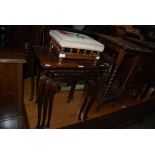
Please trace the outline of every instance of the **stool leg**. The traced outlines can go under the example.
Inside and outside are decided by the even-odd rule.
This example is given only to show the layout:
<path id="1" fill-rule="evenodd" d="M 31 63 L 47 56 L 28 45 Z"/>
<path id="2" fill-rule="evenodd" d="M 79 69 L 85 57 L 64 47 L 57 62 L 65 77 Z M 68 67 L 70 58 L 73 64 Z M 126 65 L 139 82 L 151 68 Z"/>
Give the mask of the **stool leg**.
<path id="1" fill-rule="evenodd" d="M 90 97 L 88 103 L 86 105 L 83 116 L 83 120 L 84 122 L 87 118 L 87 115 L 90 109 L 95 101 L 97 97 L 97 94 L 99 90 L 100 84 L 100 79 L 97 79 L 97 81 L 95 81 L 91 84 L 92 86 L 90 91 L 90 95 L 89 93 Z"/>
<path id="2" fill-rule="evenodd" d="M 72 81 L 71 85 L 71 89 L 70 89 L 68 98 L 67 103 L 71 103 L 70 102 L 73 98 L 76 86 L 77 82 L 76 80 L 74 81 Z"/>
<path id="3" fill-rule="evenodd" d="M 84 88 L 82 93 L 82 97 L 84 97 L 86 92 L 87 92 L 88 88 L 88 82 L 85 82 Z"/>
<path id="4" fill-rule="evenodd" d="M 39 95 L 38 110 L 38 118 L 36 128 L 40 128 L 41 117 L 41 113 L 42 109 L 43 100 L 44 92 L 43 94 L 44 90 L 44 89 L 46 78 L 47 77 L 43 75 L 40 77 L 39 84 L 39 90 L 38 91 Z"/>
<path id="5" fill-rule="evenodd" d="M 94 95 L 90 97 L 85 109 L 83 116 L 83 121 L 87 120 L 88 116 L 87 118 L 87 115 L 91 107 L 95 101 L 96 99 L 96 94 L 97 93 L 93 94 Z"/>
<path id="6" fill-rule="evenodd" d="M 81 115 L 84 110 L 85 106 L 86 106 L 90 96 L 90 92 L 88 91 L 86 94 L 82 105 L 78 116 L 78 120 L 81 120 Z"/>

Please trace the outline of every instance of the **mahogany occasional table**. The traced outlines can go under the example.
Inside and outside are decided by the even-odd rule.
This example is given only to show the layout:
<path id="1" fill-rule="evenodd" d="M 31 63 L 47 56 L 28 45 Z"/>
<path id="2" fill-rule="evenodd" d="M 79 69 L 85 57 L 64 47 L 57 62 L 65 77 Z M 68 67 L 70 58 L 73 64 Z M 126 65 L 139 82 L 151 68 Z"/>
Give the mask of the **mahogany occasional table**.
<path id="1" fill-rule="evenodd" d="M 55 93 L 59 91 L 60 85 L 59 87 L 60 82 L 64 81 L 68 81 L 79 80 L 88 81 L 89 85 L 89 89 L 86 94 L 78 117 L 79 119 L 86 120 L 88 112 L 95 100 L 96 99 L 97 91 L 102 81 L 101 79 L 106 67 L 104 63 L 105 62 L 98 61 L 96 65 L 95 66 L 89 61 L 76 60 L 72 60 L 64 59 L 61 63 L 60 65 L 59 61 L 59 57 L 58 57 L 56 52 L 49 52 L 49 49 L 45 47 L 36 46 L 35 48 L 34 46 L 34 51 L 38 60 L 39 64 L 38 66 L 40 74 L 40 75 L 37 76 L 40 77 L 38 84 L 39 84 L 38 91 L 39 98 L 38 103 L 38 119 L 36 128 L 44 128 L 46 120 L 47 110 L 48 108 L 48 118 L 46 126 L 48 128 L 50 125 L 50 121 L 52 113 L 52 109 L 53 101 Z M 43 107 L 43 117 L 42 122 L 41 124 L 41 119 L 42 105 Z"/>

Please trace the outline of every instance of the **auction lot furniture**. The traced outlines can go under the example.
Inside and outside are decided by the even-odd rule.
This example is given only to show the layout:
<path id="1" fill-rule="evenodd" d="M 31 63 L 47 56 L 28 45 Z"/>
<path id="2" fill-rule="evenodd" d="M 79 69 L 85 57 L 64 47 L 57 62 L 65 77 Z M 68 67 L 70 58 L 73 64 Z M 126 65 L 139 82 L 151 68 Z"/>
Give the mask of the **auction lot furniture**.
<path id="1" fill-rule="evenodd" d="M 41 112 L 41 105 L 44 105 L 43 115 L 43 119 L 41 127 L 44 129 L 46 117 L 47 105 L 49 103 L 48 121 L 46 127 L 49 127 L 52 109 L 52 103 L 54 96 L 58 89 L 59 81 L 68 81 L 72 83 L 72 85 L 68 99 L 68 103 L 73 97 L 76 84 L 76 81 L 81 80 L 87 81 L 87 82 L 90 87 L 91 92 L 93 97 L 90 98 L 91 95 L 85 94 L 88 99 L 84 100 L 84 103 L 80 111 L 79 115 L 79 119 L 81 119 L 81 114 L 85 109 L 85 113 L 82 119 L 87 119 L 87 114 L 96 97 L 95 98 L 97 90 L 93 93 L 92 91 L 97 89 L 99 80 L 101 77 L 104 70 L 105 65 L 99 62 L 100 57 L 100 53 L 104 51 L 104 45 L 86 35 L 76 33 L 72 32 L 56 30 L 50 30 L 49 34 L 51 38 L 49 47 L 48 51 L 43 50 L 42 54 L 36 50 L 35 54 L 41 67 L 40 67 L 43 71 L 38 70 L 38 74 L 37 78 L 38 80 L 40 76 L 40 81 L 35 84 L 40 87 L 37 87 L 38 93 L 37 92 L 38 104 L 38 119 L 37 128 L 40 128 Z M 90 99 L 90 104 L 89 102 Z"/>
<path id="2" fill-rule="evenodd" d="M 115 98 L 119 98 L 129 87 L 133 81 L 136 72 L 137 75 L 140 70 L 145 57 L 145 56 L 149 55 L 152 51 L 147 47 L 137 44 L 125 39 L 120 37 L 97 34 L 98 37 L 100 41 L 101 42 L 108 48 L 109 52 L 112 51 L 114 59 L 113 67 L 112 67 L 110 76 L 108 78 L 103 90 L 101 102 L 105 102 L 112 99 L 112 100 Z M 112 93 L 112 84 L 113 86 L 115 80 L 117 80 L 119 83 L 119 88 L 117 92 L 115 92 L 119 95 Z M 122 70 L 124 64 L 126 64 L 126 67 Z M 127 64 L 126 62 L 127 60 Z"/>
<path id="3" fill-rule="evenodd" d="M 104 45 L 86 35 L 72 32 L 65 31 L 59 30 L 50 30 L 50 32 L 49 33 L 51 38 L 50 43 L 50 51 L 52 51 L 53 47 L 58 52 L 59 56 L 59 63 L 61 63 L 63 58 L 75 59 L 86 60 L 92 60 L 95 66 L 100 57 L 100 52 L 103 52 L 104 48 Z"/>
<path id="4" fill-rule="evenodd" d="M 126 52 L 125 56 L 123 57 L 124 59 L 120 64 L 118 71 L 115 73 L 117 74 L 115 80 L 113 80 L 113 83 L 116 79 L 121 81 L 123 85 L 124 81 L 124 80 L 127 76 L 124 74 L 127 72 L 132 68 L 129 78 L 126 89 L 127 89 L 135 85 L 136 89 L 136 95 L 141 96 L 141 98 L 125 98 L 123 101 L 122 105 L 120 105 L 121 108 L 116 111 L 117 112 L 112 112 L 106 115 L 101 116 L 97 118 L 92 119 L 82 123 L 71 124 L 70 126 L 62 127 L 65 128 L 69 128 L 67 129 L 76 128 L 83 128 L 81 129 L 88 128 L 122 128 L 127 125 L 135 121 L 136 120 L 140 120 L 140 122 L 142 122 L 144 118 L 152 113 L 154 113 L 155 109 L 155 91 L 154 86 L 155 76 L 154 72 L 155 68 L 155 52 L 154 54 L 155 44 L 152 42 L 147 42 L 136 39 L 128 38 L 129 39 L 125 41 L 124 49 Z M 116 47 L 121 48 L 123 48 L 122 47 L 121 43 L 117 44 L 113 40 L 113 43 L 107 36 L 107 40 L 106 37 L 103 42 L 106 48 L 108 46 L 111 50 L 113 49 L 113 52 L 116 52 Z M 139 55 L 139 61 L 136 61 L 135 65 L 137 65 L 134 67 L 130 67 L 132 66 L 133 58 L 138 57 Z M 127 48 L 125 48 L 128 44 L 129 41 L 132 46 Z M 115 61 L 115 63 L 119 56 L 118 54 L 115 60 Z M 119 107 L 119 104 L 114 105 L 117 107 Z M 129 103 L 133 104 L 131 105 L 133 106 L 129 106 Z M 128 64 L 125 67 L 124 64 Z M 148 125 L 147 128 L 151 128 Z M 113 48 L 111 46 L 109 45 L 113 45 Z M 131 61 L 128 60 L 131 58 Z M 130 48 L 132 47 L 136 47 L 134 48 Z M 120 74 L 119 76 L 117 75 Z M 109 108 L 110 110 L 110 105 Z"/>
<path id="5" fill-rule="evenodd" d="M 50 41 L 49 50 L 51 52 L 55 51 L 56 52 L 58 57 L 59 57 L 59 65 L 62 63 L 63 59 L 79 60 L 83 60 L 92 62 L 94 66 L 96 65 L 100 58 L 100 54 L 102 53 L 104 49 L 104 45 L 90 37 L 86 35 L 73 32 L 71 32 L 60 30 L 50 30 L 49 33 L 50 37 Z M 34 90 L 32 87 L 31 94 L 31 101 L 33 98 Z M 74 88 L 76 84 L 76 81 L 73 81 L 72 84 L 73 85 L 72 88 Z M 34 82 L 33 76 L 32 79 L 32 86 Z M 80 66 L 81 69 L 84 66 Z M 70 99 L 70 95 L 69 98 L 68 103 Z"/>
<path id="6" fill-rule="evenodd" d="M 122 104 L 123 105 L 117 104 L 114 105 L 110 103 L 102 106 L 104 107 L 100 109 L 100 114 L 95 117 L 81 122 L 77 121 L 77 123 L 74 122 L 69 125 L 63 126 L 57 126 L 59 129 L 59 127 L 66 128 L 92 128 L 90 129 L 97 128 L 122 128 L 127 125 L 133 122 L 138 120 L 142 120 L 149 115 L 154 112 L 155 108 L 155 99 L 154 95 L 147 98 L 146 98 L 139 100 L 133 98 L 124 100 Z M 50 64 L 51 59 L 47 57 L 51 55 L 48 52 L 48 47 L 44 49 L 43 47 L 39 47 L 34 48 L 36 52 L 35 53 L 38 51 L 42 52 L 46 49 L 47 52 L 46 57 L 47 58 L 46 64 Z M 49 81 L 52 74 L 48 73 L 50 74 L 43 74 L 46 76 L 42 76 L 42 80 L 44 83 L 44 79 L 47 80 L 45 79 L 49 80 L 43 84 L 45 84 Z M 152 73 L 151 75 L 154 74 L 154 68 L 153 68 L 151 63 L 148 63 L 148 67 L 152 67 L 151 68 L 152 69 L 148 71 Z M 54 78 L 54 83 L 56 83 L 56 85 L 53 85 L 55 88 L 56 91 L 58 89 L 57 84 L 57 81 L 59 84 L 59 78 L 58 81 Z M 50 67 L 50 71 L 53 68 L 47 65 L 46 67 L 47 71 Z M 150 57 L 150 53 L 141 53 L 147 56 L 148 54 Z M 41 60 L 45 62 L 45 57 L 40 56 L 43 58 Z M 127 76 L 124 76 L 124 72 L 122 73 L 124 79 Z M 126 71 L 127 73 L 128 69 L 126 67 L 124 71 Z M 57 102 L 52 104 L 56 104 L 59 105 L 59 103 Z M 118 70 L 117 74 L 122 71 Z M 58 63 L 59 59 L 57 56 L 57 61 Z M 152 57 L 152 62 L 153 62 L 154 57 Z M 90 81 L 90 83 L 94 84 L 95 83 Z M 122 80 L 122 84 L 123 82 L 125 80 Z M 121 65 L 124 64 L 123 62 Z M 142 76 L 139 77 L 142 78 Z M 30 119 L 31 121 L 31 116 Z M 40 126 L 41 127 L 42 123 Z"/>
<path id="7" fill-rule="evenodd" d="M 134 43 L 138 44 L 142 46 L 144 46 L 150 49 L 153 52 L 146 57 L 142 67 L 143 68 L 136 80 L 136 81 L 140 81 L 138 82 L 142 84 L 140 84 L 138 89 L 136 95 L 135 95 L 137 99 L 141 99 L 148 98 L 154 95 L 155 91 L 155 75 L 154 71 L 155 67 L 155 43 L 153 42 L 147 41 L 143 41 L 138 39 L 128 38 L 130 37 L 126 38 Z"/>
<path id="8" fill-rule="evenodd" d="M 48 120 L 46 126 L 48 128 L 50 124 L 50 121 L 54 96 L 57 91 L 59 91 L 59 86 L 60 82 L 65 81 L 69 81 L 80 80 L 89 81 L 90 85 L 89 83 L 90 88 L 88 92 L 87 92 L 79 114 L 79 119 L 83 119 L 84 121 L 87 117 L 87 114 L 96 97 L 96 94 L 101 81 L 100 78 L 102 78 L 102 74 L 104 73 L 105 67 L 104 63 L 99 62 L 94 66 L 92 62 L 88 61 L 64 59 L 60 65 L 59 62 L 59 58 L 55 52 L 49 52 L 49 49 L 44 47 L 43 48 L 37 47 L 35 47 L 34 50 L 39 63 L 40 73 L 39 87 L 38 88 L 39 92 L 38 109 L 38 117 L 37 128 L 44 128 L 45 126 L 46 116 L 47 112 L 47 108 L 49 105 Z M 43 115 L 42 124 L 40 124 L 41 122 L 41 117 L 42 105 L 43 107 Z M 83 118 L 81 115 L 83 112 Z M 55 103 L 58 104 L 60 103 Z M 78 120 L 78 115 L 77 118 Z"/>
<path id="9" fill-rule="evenodd" d="M 0 95 L 0 128 L 19 128 L 23 127 L 21 121 L 22 123 L 23 117 L 23 70 L 23 63 L 26 63 L 25 57 L 22 53 L 20 49 L 8 48 L 0 48 Z"/>

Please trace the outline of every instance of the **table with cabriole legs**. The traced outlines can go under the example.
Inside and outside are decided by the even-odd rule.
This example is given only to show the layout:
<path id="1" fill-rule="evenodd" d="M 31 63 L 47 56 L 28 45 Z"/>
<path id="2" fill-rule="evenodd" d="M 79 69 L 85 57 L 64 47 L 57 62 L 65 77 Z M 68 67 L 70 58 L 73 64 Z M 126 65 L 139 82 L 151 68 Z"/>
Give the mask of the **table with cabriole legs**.
<path id="1" fill-rule="evenodd" d="M 81 106 L 80 112 L 78 117 L 77 115 L 77 119 L 81 120 L 85 120 L 87 119 L 87 115 L 96 98 L 99 87 L 102 82 L 102 76 L 104 72 L 106 67 L 104 63 L 100 61 L 94 66 L 92 62 L 88 61 L 74 60 L 64 60 L 60 65 L 58 58 L 58 56 L 53 52 L 48 52 L 50 51 L 46 48 L 37 48 L 37 46 L 34 50 L 39 63 L 38 64 L 38 68 L 40 68 L 40 73 L 38 85 L 38 119 L 36 128 L 48 128 L 50 127 L 50 123 L 52 112 L 52 107 L 55 94 L 60 90 L 60 83 L 66 81 L 72 82 L 73 86 L 75 85 L 76 81 L 81 80 L 86 81 L 87 83 L 87 90 L 84 94 L 84 100 Z M 68 98 L 73 98 L 73 96 L 75 88 L 72 88 L 70 92 L 70 97 Z M 47 114 L 47 109 L 48 111 L 48 117 Z M 43 115 L 42 112 L 42 108 L 43 110 Z M 47 122 L 46 124 L 46 120 L 47 118 Z M 54 103 L 57 104 L 59 103 Z"/>

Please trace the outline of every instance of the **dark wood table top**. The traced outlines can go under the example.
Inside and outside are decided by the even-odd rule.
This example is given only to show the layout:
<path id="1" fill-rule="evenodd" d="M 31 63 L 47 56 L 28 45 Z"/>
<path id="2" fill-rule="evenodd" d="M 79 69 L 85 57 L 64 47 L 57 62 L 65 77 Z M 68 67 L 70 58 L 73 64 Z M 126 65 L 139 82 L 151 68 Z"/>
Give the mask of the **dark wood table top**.
<path id="1" fill-rule="evenodd" d="M 60 70 L 58 69 L 63 70 L 61 69 L 66 70 L 89 70 L 87 69 L 92 70 L 101 69 L 105 68 L 105 66 L 104 62 L 99 61 L 99 63 L 95 66 L 94 67 L 93 62 L 87 61 L 74 60 L 68 59 L 63 59 L 62 63 L 60 64 L 58 63 L 59 61 L 58 53 L 57 55 L 56 52 L 49 52 L 49 48 L 48 47 L 38 46 L 34 46 L 33 49 L 40 63 L 43 68 L 53 70 L 51 69 L 57 70 L 55 69 Z"/>
<path id="2" fill-rule="evenodd" d="M 155 49 L 155 42 L 144 41 L 139 39 L 128 37 L 125 38 L 128 39 L 128 40 L 138 44 L 142 46 L 143 46 L 147 47 L 151 49 Z"/>
<path id="3" fill-rule="evenodd" d="M 26 58 L 25 58 L 26 56 L 23 49 L 11 48 L 0 48 L 0 63 L 26 63 Z"/>
<path id="4" fill-rule="evenodd" d="M 106 42 L 110 44 L 110 43 L 115 45 L 121 48 L 122 48 L 127 51 L 137 52 L 146 53 L 151 53 L 152 51 L 147 47 L 133 42 L 128 40 L 121 37 L 116 36 L 112 36 L 100 34 L 95 34 Z"/>

